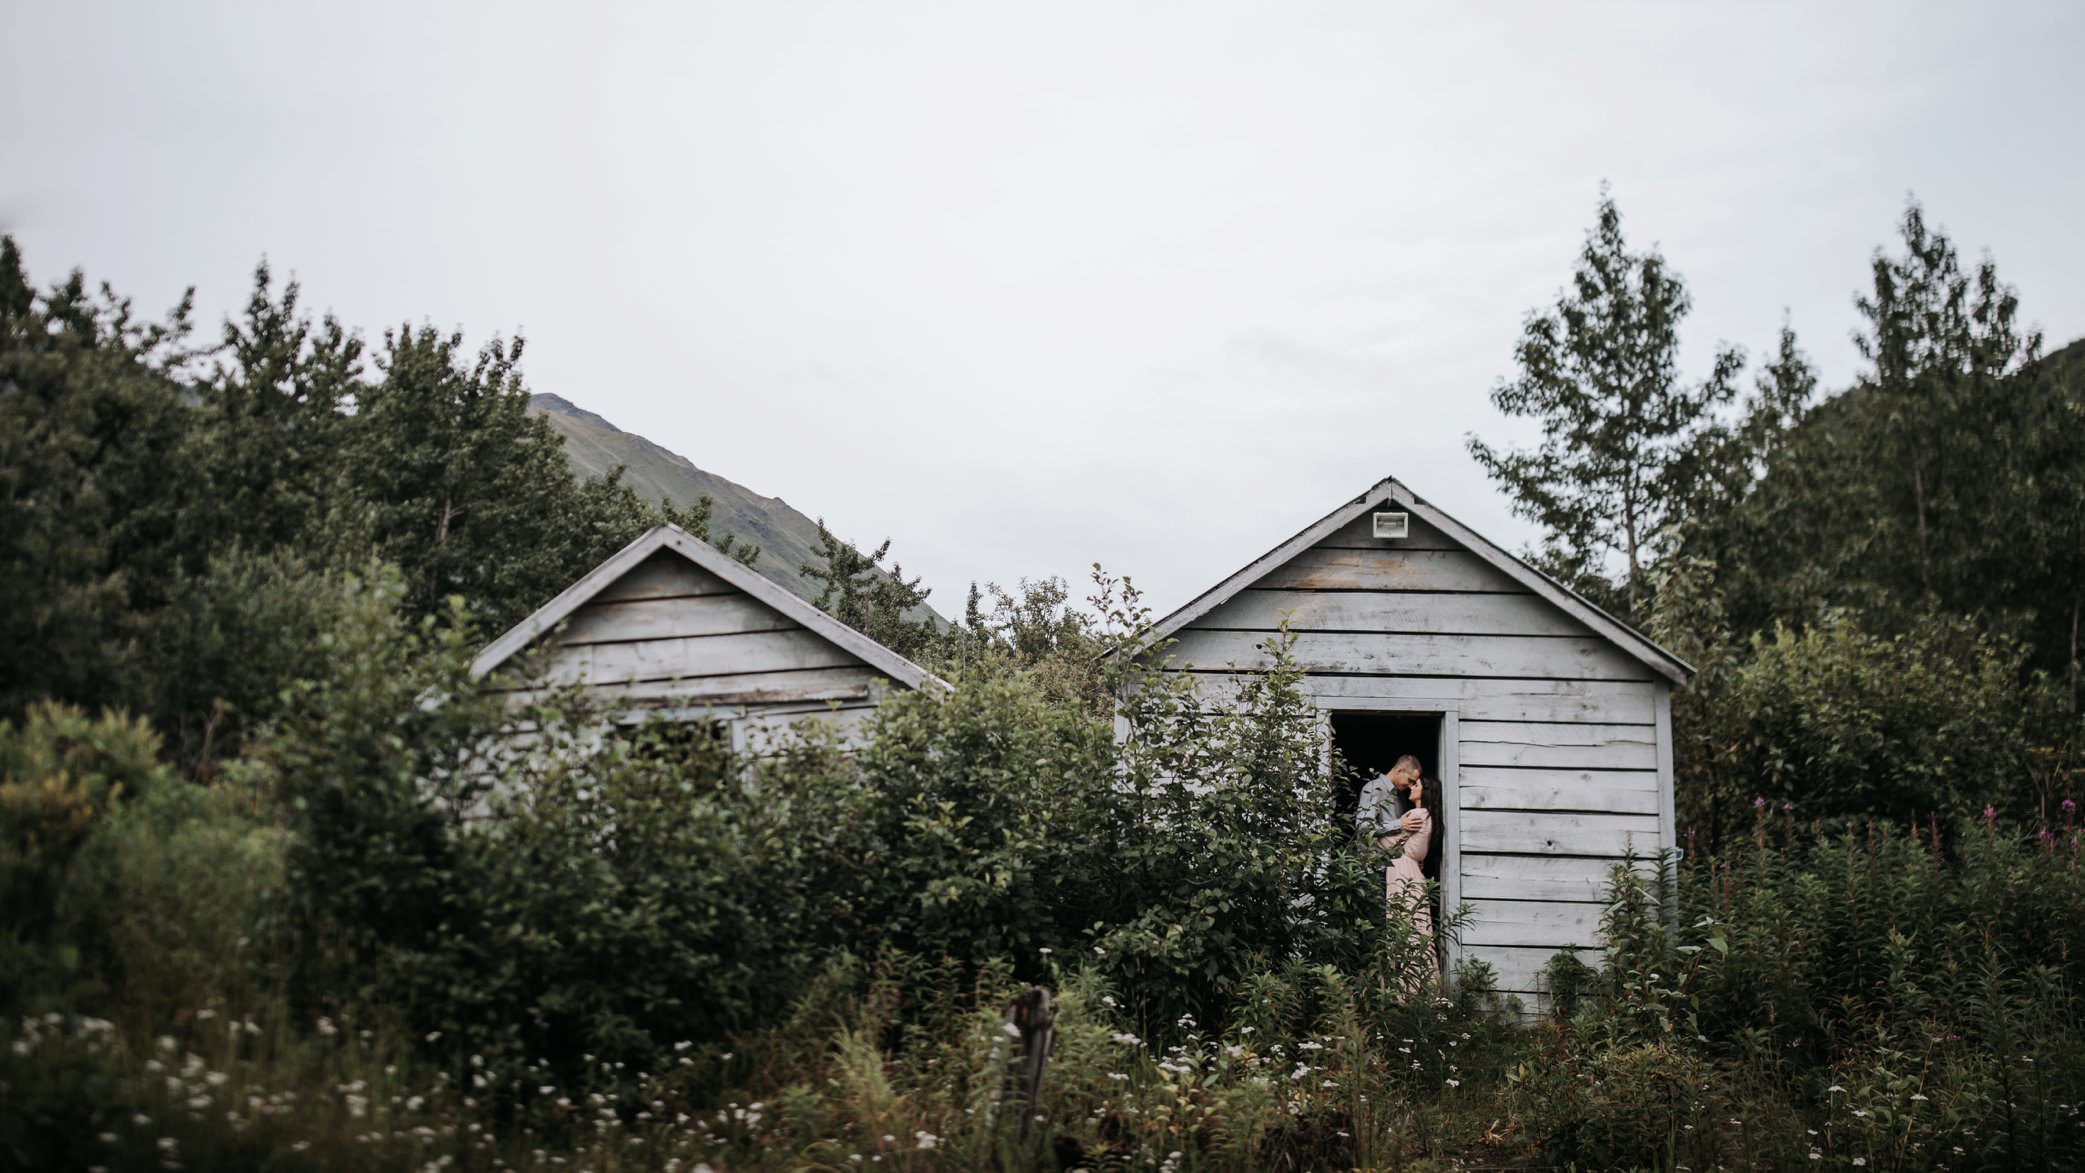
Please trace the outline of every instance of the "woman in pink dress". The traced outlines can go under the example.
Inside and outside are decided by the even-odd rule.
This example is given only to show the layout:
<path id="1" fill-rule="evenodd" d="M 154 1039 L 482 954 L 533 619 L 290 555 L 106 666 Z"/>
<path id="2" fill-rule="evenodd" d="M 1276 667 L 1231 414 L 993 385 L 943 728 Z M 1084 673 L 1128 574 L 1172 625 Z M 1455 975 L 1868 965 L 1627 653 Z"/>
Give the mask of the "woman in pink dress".
<path id="1" fill-rule="evenodd" d="M 1407 993 L 1417 993 L 1423 987 L 1419 974 L 1435 972 L 1431 907 L 1423 867 L 1430 854 L 1438 828 L 1428 804 L 1433 797 L 1415 756 L 1405 755 L 1399 758 L 1386 776 L 1395 791 L 1401 811 L 1395 831 L 1378 836 L 1377 845 L 1393 855 L 1386 870 L 1386 899 L 1393 912 L 1406 916 L 1414 936 L 1414 947 L 1423 951 L 1428 963 L 1407 984 Z"/>

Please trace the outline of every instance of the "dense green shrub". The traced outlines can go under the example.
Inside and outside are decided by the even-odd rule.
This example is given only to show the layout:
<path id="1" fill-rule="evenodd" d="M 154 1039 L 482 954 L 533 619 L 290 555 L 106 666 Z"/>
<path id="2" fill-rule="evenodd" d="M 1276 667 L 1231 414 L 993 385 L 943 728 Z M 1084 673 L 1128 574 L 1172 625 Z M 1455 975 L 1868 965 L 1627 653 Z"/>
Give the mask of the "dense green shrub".
<path id="1" fill-rule="evenodd" d="M 1752 846 L 1725 859 L 1689 861 L 1672 893 L 1658 880 L 1618 873 L 1602 971 L 1582 974 L 1568 1014 L 1542 1030 L 1512 1075 L 1510 1103 L 1532 1140 L 1555 1159 L 1596 1167 L 1706 1167 L 2003 1168 L 2075 1168 L 2085 1147 L 2079 1105 L 2085 1094 L 2080 954 L 2081 838 L 2072 827 L 2024 837 L 1980 818 L 1949 848 L 1935 836 L 1875 825 L 1824 830 L 1762 807 Z"/>
<path id="2" fill-rule="evenodd" d="M 149 796 L 177 785 L 158 759 L 161 741 L 145 722 L 111 711 L 94 718 L 74 706 L 46 703 L 32 706 L 20 725 L 0 719 L 0 934 L 0 1007 L 20 1004 L 38 982 L 69 981 L 80 971 L 77 949 L 58 938 L 58 898 L 75 857 L 124 800 Z"/>
<path id="3" fill-rule="evenodd" d="M 125 804 L 82 848 L 68 870 L 58 901 L 59 937 L 80 953 L 82 971 L 101 987 L 90 1000 L 118 1008 L 122 1014 L 152 1020 L 211 1006 L 266 1004 L 279 987 L 284 936 L 286 831 L 254 816 L 246 798 L 230 787 L 215 790 L 175 783 L 153 791 L 140 802 Z"/>
<path id="4" fill-rule="evenodd" d="M 2023 648 L 1938 617 L 1915 633 L 1888 638 L 1870 634 L 1843 614 L 1811 629 L 1776 628 L 1737 653 L 1722 653 L 1701 690 L 1676 707 L 1683 823 L 1701 832 L 1703 848 L 1719 845 L 1745 825 L 1740 809 L 1757 796 L 1776 808 L 1791 801 L 1802 818 L 1874 818 L 1910 822 L 1936 814 L 1946 827 L 1992 806 L 2010 818 L 2049 817 L 2063 792 L 2062 763 L 2046 748 L 2067 743 L 2059 695 L 2048 679 L 2025 671 Z"/>
<path id="5" fill-rule="evenodd" d="M 1051 703 L 1037 685 L 1020 675 L 959 674 L 954 691 L 922 690 L 890 698 L 878 709 L 868 742 L 856 759 L 860 787 L 876 799 L 864 807 L 865 818 L 836 845 L 854 860 L 863 897 L 860 910 L 878 939 L 925 956 L 1011 960 L 1026 977 L 1043 975 L 1047 950 L 1071 951 L 1101 916 L 1106 893 L 1117 885 L 1118 804 L 1112 782 L 1113 738 L 1108 724 L 1069 706 Z"/>

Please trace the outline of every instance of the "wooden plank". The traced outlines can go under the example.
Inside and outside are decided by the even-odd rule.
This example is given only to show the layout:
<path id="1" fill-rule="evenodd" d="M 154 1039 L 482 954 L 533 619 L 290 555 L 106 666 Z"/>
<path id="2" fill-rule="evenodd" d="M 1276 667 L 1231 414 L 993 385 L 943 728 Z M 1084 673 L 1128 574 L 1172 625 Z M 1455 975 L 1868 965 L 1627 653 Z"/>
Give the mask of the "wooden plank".
<path id="1" fill-rule="evenodd" d="M 1656 673 L 1675 684 L 1686 684 L 1693 670 L 1642 635 L 1492 543 L 1412 493 L 1408 488 L 1392 480 L 1390 484 L 1392 498 L 1454 539 L 1513 580 L 1565 608 Z"/>
<path id="2" fill-rule="evenodd" d="M 1320 673 L 1519 677 L 1559 679 L 1645 679 L 1647 670 L 1602 638 L 1538 638 L 1476 635 L 1303 633 L 1296 636 L 1291 655 L 1308 672 Z M 1270 638 L 1253 632 L 1187 631 L 1163 655 L 1167 664 L 1179 667 L 1265 669 L 1272 661 L 1260 645 Z"/>
<path id="3" fill-rule="evenodd" d="M 787 630 L 799 627 L 794 621 L 742 592 L 686 597 L 591 602 L 576 610 L 566 621 L 557 642 L 572 645 Z"/>
<path id="4" fill-rule="evenodd" d="M 607 704 L 638 708 L 670 708 L 685 705 L 761 704 L 854 699 L 871 696 L 871 682 L 879 673 L 865 665 L 847 667 L 642 681 L 607 682 L 584 687 L 585 698 Z M 518 689 L 505 692 L 511 703 L 518 705 L 548 699 L 552 692 L 544 689 Z"/>
<path id="5" fill-rule="evenodd" d="M 1533 789 L 1545 786 L 1570 787 L 1604 787 L 1655 794 L 1658 780 L 1654 771 L 1622 771 L 1575 769 L 1542 770 L 1501 767 L 1464 767 L 1459 778 L 1465 786 Z"/>
<path id="6" fill-rule="evenodd" d="M 1248 585 L 1261 589 L 1486 591 L 1504 593 L 1523 593 L 1527 588 L 1474 554 L 1464 551 L 1306 549 Z"/>
<path id="7" fill-rule="evenodd" d="M 1410 512 L 1402 506 L 1386 502 L 1342 526 L 1317 543 L 1317 548 L 1384 549 L 1399 550 L 1458 550 L 1463 548 L 1443 532 L 1417 516 L 1410 517 L 1407 537 L 1402 539 L 1377 539 L 1373 532 L 1373 515 L 1377 510 Z"/>
<path id="8" fill-rule="evenodd" d="M 1440 788 L 1439 799 L 1444 828 L 1459 827 L 1462 816 L 1460 787 L 1453 781 L 1460 777 L 1460 713 L 1451 707 L 1442 712 L 1438 768 L 1441 777 L 1449 781 Z M 1445 833 L 1441 834 L 1440 891 L 1443 907 L 1451 909 L 1459 907 L 1465 898 L 1462 867 L 1462 852 L 1459 836 Z M 1462 955 L 1461 944 L 1452 938 L 1445 943 L 1444 958 L 1448 973 L 1452 974 Z"/>
<path id="9" fill-rule="evenodd" d="M 1485 775 L 1509 775 L 1509 781 L 1473 783 L 1470 777 L 1479 768 L 1466 768 L 1458 782 L 1462 805 L 1468 809 L 1542 811 L 1578 811 L 1657 815 L 1659 804 L 1655 773 L 1620 773 L 1614 776 L 1634 782 L 1640 780 L 1647 785 L 1610 785 L 1578 779 L 1607 777 L 1606 773 L 1484 770 Z"/>
<path id="10" fill-rule="evenodd" d="M 1656 699 L 1657 770 L 1659 786 L 1659 812 L 1661 842 L 1668 856 L 1677 846 L 1672 725 L 1671 720 L 1671 687 L 1660 687 Z"/>
<path id="11" fill-rule="evenodd" d="M 1597 947 L 1605 944 L 1600 932 L 1600 917 L 1606 906 L 1599 903 L 1514 900 L 1467 901 L 1473 918 L 1461 937 L 1465 945 L 1497 945 L 1557 949 L 1569 947 Z"/>
<path id="12" fill-rule="evenodd" d="M 1466 849 L 1462 857 L 1463 899 L 1471 901 L 1486 899 L 1511 899 L 1580 902 L 1605 902 L 1610 894 L 1612 869 L 1623 861 L 1613 858 L 1565 856 L 1521 856 L 1480 854 Z M 1637 868 L 1647 872 L 1655 866 L 1649 859 L 1638 859 Z"/>
<path id="13" fill-rule="evenodd" d="M 537 678 L 548 684 L 594 683 L 673 679 L 850 666 L 858 662 L 848 653 L 810 631 L 800 630 L 765 632 L 559 648 L 550 652 Z"/>
<path id="14" fill-rule="evenodd" d="M 1472 809 L 1462 812 L 1460 842 L 1464 853 L 1524 853 L 1546 855 L 1570 855 L 1619 858 L 1632 849 L 1640 856 L 1654 856 L 1660 848 L 1658 817 L 1632 814 L 1522 812 Z"/>
<path id="15" fill-rule="evenodd" d="M 1606 747 L 1625 744 L 1649 746 L 1655 744 L 1655 728 L 1650 724 L 1614 722 L 1513 722 L 1472 719 L 1463 729 L 1465 741 L 1524 744 L 1541 746 Z"/>
<path id="16" fill-rule="evenodd" d="M 1467 633 L 1546 636 L 1590 636 L 1594 633 L 1554 605 L 1532 594 L 1448 594 L 1405 592 L 1331 592 L 1251 588 L 1244 591 L 1192 624 L 1188 630 L 1276 631 L 1286 615 L 1290 631 L 1337 631 Z"/>
<path id="17" fill-rule="evenodd" d="M 1394 700 L 1408 702 L 1412 712 L 1457 709 L 1465 720 L 1532 721 L 1649 722 L 1654 715 L 1652 682 L 1502 679 L 1479 677 L 1453 678 L 1370 676 L 1308 676 L 1301 685 L 1324 709 L 1339 710 L 1343 701 Z M 1231 673 L 1198 671 L 1194 674 L 1205 700 L 1220 704 L 1232 697 L 1240 684 L 1249 677 Z"/>
<path id="18" fill-rule="evenodd" d="M 775 712 L 752 714 L 734 722 L 734 745 L 739 751 L 756 756 L 771 756 L 786 747 L 792 737 L 801 735 L 816 727 L 835 731 L 843 744 L 859 745 L 866 736 L 866 727 L 874 715 L 874 707 L 859 706 L 847 708 L 823 708 L 790 712 Z"/>
<path id="19" fill-rule="evenodd" d="M 1500 992 L 1520 994 L 1524 997 L 1531 994 L 1548 995 L 1549 983 L 1543 975 L 1544 968 L 1559 950 L 1541 947 L 1518 947 L 1499 945 L 1471 946 L 1465 954 L 1473 959 L 1485 961 L 1493 967 Z M 1597 968 L 1603 964 L 1604 958 L 1600 949 L 1573 950 L 1582 962 Z"/>
<path id="20" fill-rule="evenodd" d="M 650 681 L 610 687 L 633 702 L 657 705 L 758 705 L 869 699 L 876 671 L 865 666 L 722 675 L 669 681 Z M 641 694 L 654 690 L 651 696 L 642 698 Z"/>
<path id="21" fill-rule="evenodd" d="M 1368 508 L 1370 500 L 1383 501 L 1392 482 L 1387 478 L 1365 493 L 1344 503 L 1157 622 L 1139 649 L 1148 649 L 1153 642 L 1164 639 L 1230 598 L 1239 590 L 1250 586 L 1334 532 Z"/>
<path id="22" fill-rule="evenodd" d="M 601 602 L 732 593 L 736 588 L 672 551 L 661 551 L 652 555 L 593 595 L 591 601 Z"/>
<path id="23" fill-rule="evenodd" d="M 1607 746 L 1551 746 L 1534 744 L 1475 741 L 1464 738 L 1464 761 L 1473 765 L 1546 769 L 1609 769 L 1626 771 L 1655 770 L 1657 748 L 1652 744 L 1623 742 Z"/>

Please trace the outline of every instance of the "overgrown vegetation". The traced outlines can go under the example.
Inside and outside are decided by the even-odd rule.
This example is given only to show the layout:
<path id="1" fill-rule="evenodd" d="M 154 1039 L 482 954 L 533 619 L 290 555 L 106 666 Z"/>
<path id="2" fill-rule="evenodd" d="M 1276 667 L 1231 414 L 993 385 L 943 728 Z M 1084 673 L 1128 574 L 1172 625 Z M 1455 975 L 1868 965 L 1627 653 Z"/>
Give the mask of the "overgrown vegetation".
<path id="1" fill-rule="evenodd" d="M 1671 338 L 1686 292 L 1656 257 L 1629 252 L 1606 202 L 1575 294 L 1534 322 L 1504 406 L 1559 413 L 1555 451 L 1496 457 L 1536 511 L 1621 493 L 1596 445 L 1651 444 L 1618 527 L 1553 532 L 1548 567 L 1641 622 L 1702 671 L 1674 703 L 1685 859 L 1616 874 L 1600 966 L 1558 957 L 1542 1008 L 1505 1003 L 1480 965 L 1444 987 L 1384 899 L 1380 858 L 1335 817 L 1310 709 L 1289 666 L 1256 679 L 1221 713 L 1128 655 L 1151 621 L 1130 583 L 1099 572 L 1083 608 L 1058 579 L 976 591 L 953 629 L 919 622 L 920 584 L 829 536 L 814 574 L 835 614 L 929 664 L 957 687 L 892 696 L 857 747 L 801 731 L 743 756 L 668 724 L 610 737 L 579 697 L 545 693 L 516 710 L 468 681 L 470 651 L 650 523 L 707 519 L 570 477 L 552 438 L 526 415 L 516 344 L 470 354 L 453 335 L 392 331 L 376 354 L 261 271 L 252 302 L 209 351 L 193 346 L 185 310 L 153 325 L 77 277 L 36 293 L 10 241 L 0 255 L 0 828 L 0 1164 L 23 1168 L 1450 1168 L 1454 1167 L 2064 1169 L 2085 1165 L 2085 892 L 2076 809 L 2079 364 L 2038 350 L 1988 263 L 1969 275 L 1913 208 L 1901 257 L 1878 253 L 1864 380 L 1824 403 L 1790 330 L 1741 408 L 1727 354 L 1705 386 L 1679 386 Z M 1034 982 L 1057 992 L 1058 1045 L 1024 1136 L 1000 1010 Z M 1605 329 L 1628 331 L 1663 387 L 1616 383 Z"/>

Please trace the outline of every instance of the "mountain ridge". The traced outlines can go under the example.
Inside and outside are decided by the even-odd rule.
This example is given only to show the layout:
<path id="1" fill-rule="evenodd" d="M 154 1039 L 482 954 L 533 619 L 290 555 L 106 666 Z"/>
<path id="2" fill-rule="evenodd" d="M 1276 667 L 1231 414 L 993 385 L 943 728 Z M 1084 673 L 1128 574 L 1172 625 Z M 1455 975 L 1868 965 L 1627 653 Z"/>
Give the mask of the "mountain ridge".
<path id="1" fill-rule="evenodd" d="M 779 497 L 766 496 L 696 465 L 693 461 L 644 436 L 620 428 L 602 416 L 554 393 L 533 393 L 529 410 L 543 417 L 560 436 L 576 477 L 602 479 L 619 466 L 625 469 L 623 481 L 646 500 L 666 500 L 683 509 L 704 495 L 712 499 L 711 532 L 718 537 L 728 534 L 741 543 L 755 544 L 762 549 L 752 568 L 794 593 L 815 603 L 817 583 L 798 572 L 801 565 L 817 562 L 817 522 Z M 935 610 L 923 604 L 914 615 L 946 622 Z"/>

